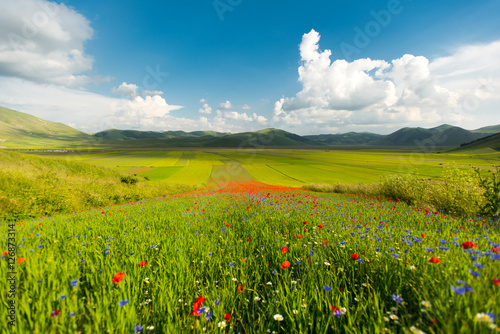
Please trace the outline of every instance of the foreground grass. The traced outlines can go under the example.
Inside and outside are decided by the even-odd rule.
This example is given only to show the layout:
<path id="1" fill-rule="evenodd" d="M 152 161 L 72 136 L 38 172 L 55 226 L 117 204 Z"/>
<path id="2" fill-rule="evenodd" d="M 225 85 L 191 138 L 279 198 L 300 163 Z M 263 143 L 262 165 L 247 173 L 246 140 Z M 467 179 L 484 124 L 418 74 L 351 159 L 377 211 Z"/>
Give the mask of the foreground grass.
<path id="1" fill-rule="evenodd" d="M 131 333 L 142 328 L 142 333 L 180 333 L 184 332 L 241 333 L 400 333 L 419 330 L 429 333 L 491 333 L 497 329 L 493 316 L 476 317 L 481 313 L 500 314 L 500 286 L 498 266 L 499 229 L 485 221 L 452 218 L 439 212 L 431 212 L 381 198 L 314 193 L 304 191 L 255 189 L 242 187 L 243 191 L 227 189 L 212 193 L 194 193 L 180 197 L 140 202 L 98 210 L 19 222 L 15 225 L 17 288 L 17 333 L 63 333 L 68 332 L 99 333 Z M 0 260 L 0 275 L 7 276 L 7 258 Z M 196 307 L 194 302 L 201 296 L 199 307 L 200 315 L 190 315 Z M 111 281 L 116 273 L 124 273 L 122 282 Z M 462 244 L 468 240 L 478 246 L 465 249 Z M 6 235 L 8 226 L 3 223 L 0 227 L 1 235 Z M 1 307 L 0 316 L 6 320 L 7 308 Z M 0 322 L 1 332 L 6 331 L 6 322 Z"/>
<path id="2" fill-rule="evenodd" d="M 194 189 L 195 187 L 163 184 L 148 182 L 141 178 L 133 178 L 129 175 L 110 169 L 73 162 L 44 158 L 0 150 L 0 219 L 8 219 L 16 217 L 31 217 L 62 212 L 68 212 L 132 201 L 136 201 L 146 198 L 168 195 L 183 192 Z"/>

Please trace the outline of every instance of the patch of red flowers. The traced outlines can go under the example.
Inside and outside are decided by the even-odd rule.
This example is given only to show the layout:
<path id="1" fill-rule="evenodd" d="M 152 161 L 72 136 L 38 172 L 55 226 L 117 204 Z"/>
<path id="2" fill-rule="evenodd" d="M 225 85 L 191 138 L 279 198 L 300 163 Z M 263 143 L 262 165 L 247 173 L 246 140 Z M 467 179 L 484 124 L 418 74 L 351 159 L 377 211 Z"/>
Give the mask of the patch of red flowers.
<path id="1" fill-rule="evenodd" d="M 147 264 L 147 263 L 145 260 L 141 262 L 137 265 L 140 267 L 148 265 Z"/>
<path id="2" fill-rule="evenodd" d="M 355 253 L 353 254 L 350 255 L 350 256 L 353 260 L 357 260 L 359 257 L 359 255 Z"/>
<path id="3" fill-rule="evenodd" d="M 492 247 L 492 252 L 494 253 L 498 253 L 499 249 L 498 247 Z"/>
<path id="4" fill-rule="evenodd" d="M 125 276 L 125 272 L 119 272 L 117 273 L 116 273 L 112 279 L 112 282 L 115 284 L 117 284 L 121 282 Z"/>
<path id="5" fill-rule="evenodd" d="M 244 285 L 240 285 L 239 287 L 238 285 L 238 291 L 239 293 L 243 293 L 244 291 Z"/>
<path id="6" fill-rule="evenodd" d="M 319 228 L 323 228 L 324 226 L 321 224 L 318 225 Z"/>
<path id="7" fill-rule="evenodd" d="M 223 317 L 225 321 L 230 321 L 231 317 L 232 316 L 228 313 L 224 314 L 224 317 Z"/>
<path id="8" fill-rule="evenodd" d="M 287 252 L 289 248 L 285 246 L 281 248 L 281 251 L 283 254 Z"/>
<path id="9" fill-rule="evenodd" d="M 492 278 L 491 280 L 493 284 L 500 287 L 500 278 L 494 279 Z"/>
<path id="10" fill-rule="evenodd" d="M 439 258 L 433 257 L 429 259 L 429 262 L 434 263 L 438 263 L 441 261 L 438 259 Z"/>

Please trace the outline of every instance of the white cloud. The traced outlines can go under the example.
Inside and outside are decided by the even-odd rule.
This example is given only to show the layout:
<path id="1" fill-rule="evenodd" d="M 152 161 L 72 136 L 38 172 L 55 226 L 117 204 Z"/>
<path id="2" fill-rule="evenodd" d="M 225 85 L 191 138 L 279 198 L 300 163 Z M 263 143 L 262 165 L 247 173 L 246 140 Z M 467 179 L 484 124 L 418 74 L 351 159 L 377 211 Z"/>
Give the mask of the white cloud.
<path id="1" fill-rule="evenodd" d="M 249 105 L 245 104 L 242 106 L 243 111 L 244 110 L 250 110 L 251 108 Z"/>
<path id="2" fill-rule="evenodd" d="M 219 109 L 231 109 L 233 107 L 230 101 L 226 100 L 225 102 L 221 103 L 220 102 Z"/>
<path id="3" fill-rule="evenodd" d="M 489 44 L 461 47 L 448 57 L 439 58 L 431 62 L 425 57 L 407 54 L 390 62 L 382 60 L 360 59 L 351 62 L 341 59 L 330 62 L 331 50 L 320 51 L 319 47 L 320 35 L 312 29 L 310 33 L 304 34 L 300 46 L 301 64 L 298 70 L 302 90 L 293 97 L 284 97 L 275 102 L 273 121 L 289 126 L 302 126 L 310 129 L 365 126 L 402 126 L 443 122 L 469 121 L 474 118 L 479 124 L 479 114 L 488 110 L 479 111 L 479 105 L 488 99 L 498 99 L 499 90 L 494 88 L 500 81 L 500 65 L 496 59 L 500 59 L 500 40 Z M 462 109 L 465 100 L 472 92 L 477 103 L 473 115 L 464 113 Z M 486 85 L 480 86 L 481 79 Z M 495 122 L 500 122 L 498 115 Z"/>
<path id="4" fill-rule="evenodd" d="M 211 114 L 212 110 L 212 108 L 206 103 L 204 103 L 202 107 L 202 108 L 199 109 L 198 112 L 204 114 Z"/>
<path id="5" fill-rule="evenodd" d="M 235 111 L 226 111 L 225 113 L 224 111 L 224 116 L 227 120 L 228 119 L 247 122 L 256 122 L 262 125 L 266 125 L 267 124 L 267 120 L 264 116 L 260 116 L 255 113 L 252 114 L 254 115 L 247 115 L 247 113 L 239 113 Z"/>
<path id="6" fill-rule="evenodd" d="M 201 99 L 200 99 L 199 103 L 203 104 L 207 102 L 208 101 L 204 98 L 203 98 Z"/>
<path id="7" fill-rule="evenodd" d="M 26 0 L 8 1 L 0 1 L 0 75 L 17 77 L 43 83 L 50 83 L 68 87 L 81 87 L 90 83 L 108 81 L 110 78 L 90 77 L 82 73 L 92 70 L 93 58 L 84 52 L 84 43 L 92 38 L 93 32 L 88 20 L 73 9 L 61 4 L 45 0 Z"/>
<path id="8" fill-rule="evenodd" d="M 126 96 L 131 99 L 133 99 L 139 95 L 144 96 L 149 96 L 162 95 L 165 94 L 161 91 L 149 90 L 145 90 L 141 92 L 139 92 L 139 87 L 135 84 L 128 84 L 124 82 L 117 88 L 113 88 L 112 91 L 113 93 Z"/>
<path id="9" fill-rule="evenodd" d="M 121 95 L 124 95 L 130 98 L 134 98 L 139 95 L 138 94 L 138 86 L 135 84 L 128 84 L 124 81 L 117 89 L 113 88 L 112 91 L 113 93 Z"/>

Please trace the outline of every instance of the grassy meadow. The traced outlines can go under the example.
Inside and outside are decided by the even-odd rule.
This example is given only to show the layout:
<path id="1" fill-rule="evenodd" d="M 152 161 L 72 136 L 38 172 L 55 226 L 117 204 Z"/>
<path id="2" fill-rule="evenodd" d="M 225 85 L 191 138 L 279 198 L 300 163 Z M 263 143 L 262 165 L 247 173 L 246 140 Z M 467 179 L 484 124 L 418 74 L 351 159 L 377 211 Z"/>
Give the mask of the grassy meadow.
<path id="1" fill-rule="evenodd" d="M 405 333 L 490 333 L 498 330 L 492 314 L 500 313 L 499 247 L 500 241 L 498 226 L 488 221 L 453 217 L 381 198 L 350 195 L 322 194 L 249 182 L 245 184 L 229 186 L 217 191 L 201 191 L 174 197 L 147 200 L 100 209 L 20 221 L 10 227 L 15 233 L 17 248 L 5 248 L 0 274 L 7 277 L 7 258 L 15 253 L 17 315 L 16 333 L 204 333 Z M 0 316 L 6 319 L 8 307 L 1 307 Z M 2 234 L 6 235 L 9 224 L 1 223 Z M 2 321 L 2 333 L 8 329 Z"/>
<path id="2" fill-rule="evenodd" d="M 5 321 L 0 323 L 0 332 L 31 333 L 458 333 L 488 333 L 500 331 L 496 317 L 500 312 L 499 221 L 455 214 L 423 205 L 413 198 L 424 200 L 423 184 L 434 183 L 437 194 L 451 194 L 442 201 L 461 199 L 445 205 L 474 206 L 471 187 L 479 187 L 471 177 L 471 165 L 488 171 L 500 156 L 496 153 L 459 154 L 421 154 L 405 151 L 236 150 L 174 151 L 136 151 L 89 152 L 28 155 L 0 150 L 0 203 L 3 212 L 9 211 L 0 221 L 3 244 L 0 275 L 16 272 L 15 298 L 2 299 L 1 317 L 6 320 L 14 299 L 17 325 L 13 328 Z M 2 281 L 4 291 L 13 291 L 8 280 Z M 322 193 L 306 190 L 314 183 Z"/>

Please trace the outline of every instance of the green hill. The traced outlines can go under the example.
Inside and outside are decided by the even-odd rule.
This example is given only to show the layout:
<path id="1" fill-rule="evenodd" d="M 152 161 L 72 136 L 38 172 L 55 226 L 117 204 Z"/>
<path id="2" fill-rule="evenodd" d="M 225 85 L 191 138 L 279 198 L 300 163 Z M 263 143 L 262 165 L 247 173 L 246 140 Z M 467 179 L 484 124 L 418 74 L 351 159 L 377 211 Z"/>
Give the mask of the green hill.
<path id="1" fill-rule="evenodd" d="M 342 134 L 332 134 L 310 135 L 303 137 L 317 142 L 324 145 L 366 145 L 375 140 L 383 137 L 383 135 L 365 132 L 360 133 L 356 132 L 350 132 Z"/>
<path id="2" fill-rule="evenodd" d="M 406 127 L 386 136 L 384 136 L 371 142 L 370 144 L 379 146 L 422 147 L 435 147 L 458 146 L 462 144 L 476 140 L 485 136 L 485 134 L 471 132 L 462 128 L 444 124 L 438 127 L 427 129 L 418 127 L 416 128 L 412 128 Z"/>
<path id="3" fill-rule="evenodd" d="M 476 140 L 472 142 L 461 145 L 459 149 L 456 150 L 458 151 L 465 151 L 485 149 L 490 149 L 496 151 L 500 151 L 500 133 L 497 133 L 492 135 Z"/>
<path id="4" fill-rule="evenodd" d="M 61 123 L 50 122 L 28 114 L 1 107 L 0 108 L 0 147 L 7 148 L 62 148 L 90 146 L 94 138 L 90 135 L 72 128 Z"/>
<path id="5" fill-rule="evenodd" d="M 476 133 L 493 134 L 500 133 L 500 125 L 495 125 L 493 126 L 488 126 L 477 129 L 472 131 L 472 132 Z"/>
<path id="6" fill-rule="evenodd" d="M 105 140 L 132 140 L 155 139 L 168 139 L 191 138 L 198 138 L 207 136 L 212 137 L 219 137 L 227 135 L 227 133 L 223 133 L 212 131 L 195 131 L 191 132 L 179 131 L 165 131 L 161 132 L 149 131 L 127 130 L 110 129 L 103 131 L 94 134 L 95 137 Z"/>

